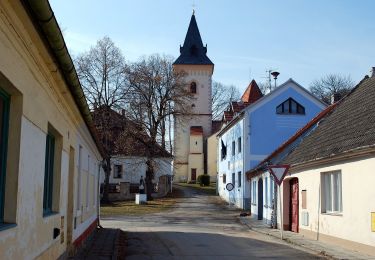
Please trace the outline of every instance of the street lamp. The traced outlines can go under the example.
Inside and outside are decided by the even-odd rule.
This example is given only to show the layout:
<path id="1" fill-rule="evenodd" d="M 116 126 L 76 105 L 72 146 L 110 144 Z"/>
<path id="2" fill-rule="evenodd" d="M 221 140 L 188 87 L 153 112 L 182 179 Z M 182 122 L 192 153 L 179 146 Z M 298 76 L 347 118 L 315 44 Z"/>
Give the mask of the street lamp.
<path id="1" fill-rule="evenodd" d="M 276 87 L 276 83 L 277 77 L 278 77 L 280 73 L 276 71 L 272 71 L 274 72 L 271 72 L 272 77 L 273 76 L 275 83 L 275 89 Z"/>

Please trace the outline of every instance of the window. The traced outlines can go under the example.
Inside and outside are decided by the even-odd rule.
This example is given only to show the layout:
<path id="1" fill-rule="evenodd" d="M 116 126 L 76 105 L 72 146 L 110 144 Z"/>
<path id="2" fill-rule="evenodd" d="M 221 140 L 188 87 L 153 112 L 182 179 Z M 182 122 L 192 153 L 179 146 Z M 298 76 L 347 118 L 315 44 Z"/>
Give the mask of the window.
<path id="1" fill-rule="evenodd" d="M 115 164 L 114 167 L 114 178 L 122 178 L 122 176 L 123 166 L 119 164 Z"/>
<path id="2" fill-rule="evenodd" d="M 342 190 L 341 171 L 335 171 L 331 172 L 321 173 L 322 189 L 322 213 L 338 213 L 342 212 Z"/>
<path id="3" fill-rule="evenodd" d="M 0 88 L 0 224 L 4 222 L 4 212 L 5 192 L 5 188 L 6 166 L 7 157 L 8 133 L 9 119 L 10 97 L 8 94 L 4 92 Z"/>
<path id="4" fill-rule="evenodd" d="M 232 183 L 235 187 L 235 173 L 232 173 Z"/>
<path id="5" fill-rule="evenodd" d="M 307 209 L 307 192 L 306 190 L 302 190 L 302 209 Z"/>
<path id="6" fill-rule="evenodd" d="M 295 99 L 290 98 L 288 99 L 278 106 L 277 105 L 276 112 L 278 114 L 305 114 L 305 108 L 294 100 Z"/>
<path id="7" fill-rule="evenodd" d="M 272 206 L 272 205 L 274 202 L 275 191 L 274 187 L 275 189 L 275 184 L 273 176 L 270 176 L 270 182 L 269 193 L 270 205 L 268 206 Z"/>
<path id="8" fill-rule="evenodd" d="M 222 139 L 221 141 L 221 160 L 224 160 L 226 157 L 227 152 L 227 148 Z"/>
<path id="9" fill-rule="evenodd" d="M 89 197 L 90 187 L 89 189 L 90 181 L 90 156 L 89 154 L 87 160 L 88 164 L 86 180 L 86 208 L 90 207 L 89 206 Z"/>
<path id="10" fill-rule="evenodd" d="M 55 159 L 54 161 L 55 151 L 55 137 L 50 133 L 48 133 L 46 137 L 46 141 L 45 168 L 44 185 L 43 202 L 43 215 L 47 215 L 51 213 L 52 212 L 53 192 L 53 185 L 54 179 L 53 181 L 54 173 L 54 167 Z"/>
<path id="11" fill-rule="evenodd" d="M 231 165 L 230 161 L 228 161 L 228 170 L 230 170 L 230 165 Z"/>
<path id="12" fill-rule="evenodd" d="M 81 184 L 82 166 L 82 153 L 83 148 L 80 144 L 78 152 L 78 162 L 77 181 L 77 195 L 76 200 L 77 198 L 76 205 L 76 209 L 78 212 L 81 208 Z"/>
<path id="13" fill-rule="evenodd" d="M 197 92 L 197 87 L 196 82 L 192 82 L 190 85 L 190 93 L 196 94 Z"/>
<path id="14" fill-rule="evenodd" d="M 265 200 L 264 203 L 265 201 L 264 205 L 269 206 L 269 199 L 268 184 L 268 177 L 265 177 L 264 185 L 265 187 L 265 194 L 264 192 L 265 196 Z"/>
<path id="15" fill-rule="evenodd" d="M 240 136 L 238 139 L 238 153 L 241 153 L 242 149 L 241 145 L 242 147 L 242 141 Z"/>
<path id="16" fill-rule="evenodd" d="M 232 144 L 232 156 L 236 155 L 235 154 L 235 141 L 233 141 Z"/>
<path id="17" fill-rule="evenodd" d="M 256 189 L 257 187 L 256 182 L 254 179 L 252 182 L 252 187 L 251 192 L 252 190 L 251 202 L 252 204 L 256 204 Z"/>
<path id="18" fill-rule="evenodd" d="M 241 187 L 242 183 L 242 178 L 241 174 L 242 176 L 241 172 L 242 171 L 238 172 L 238 187 Z"/>
<path id="19" fill-rule="evenodd" d="M 225 185 L 226 181 L 226 174 L 223 174 L 223 182 Z"/>

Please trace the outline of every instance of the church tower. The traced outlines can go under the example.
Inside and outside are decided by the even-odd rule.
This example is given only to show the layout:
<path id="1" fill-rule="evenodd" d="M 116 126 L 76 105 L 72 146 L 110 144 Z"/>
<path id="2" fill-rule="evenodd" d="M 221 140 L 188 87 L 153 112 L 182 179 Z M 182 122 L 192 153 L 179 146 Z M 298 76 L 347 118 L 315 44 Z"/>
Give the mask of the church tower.
<path id="1" fill-rule="evenodd" d="M 214 66 L 212 62 L 207 56 L 207 45 L 204 47 L 200 34 L 195 17 L 193 12 L 185 39 L 183 46 L 180 46 L 180 55 L 173 64 L 174 70 L 179 71 L 184 71 L 187 75 L 185 79 L 188 90 L 193 94 L 192 109 L 192 115 L 175 115 L 174 138 L 174 171 L 175 181 L 188 182 L 194 182 L 199 175 L 206 173 L 207 150 L 206 139 L 211 134 L 212 120 L 211 89 Z"/>

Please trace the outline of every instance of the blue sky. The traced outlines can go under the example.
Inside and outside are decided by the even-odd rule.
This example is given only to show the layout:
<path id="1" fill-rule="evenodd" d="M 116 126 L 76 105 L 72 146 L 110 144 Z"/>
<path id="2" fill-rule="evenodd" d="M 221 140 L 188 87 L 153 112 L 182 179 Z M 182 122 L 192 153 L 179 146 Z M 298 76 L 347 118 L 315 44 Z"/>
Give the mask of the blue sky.
<path id="1" fill-rule="evenodd" d="M 242 92 L 253 77 L 258 82 L 265 81 L 266 70 L 270 68 L 280 72 L 278 84 L 292 78 L 306 87 L 314 80 L 330 73 L 349 74 L 356 83 L 375 65 L 375 1 L 367 0 L 324 0 L 277 0 L 263 1 L 241 0 L 235 1 L 209 0 L 111 0 L 82 0 L 78 1 L 68 0 L 49 0 L 63 32 L 65 39 L 72 56 L 87 50 L 104 36 L 109 36 L 123 52 L 127 61 L 137 61 L 141 56 L 156 53 L 168 54 L 175 57 L 179 56 L 179 45 L 183 43 L 191 16 L 193 3 L 195 5 L 196 17 L 203 41 L 208 47 L 208 55 L 215 64 L 214 80 L 227 84 L 235 84 Z"/>

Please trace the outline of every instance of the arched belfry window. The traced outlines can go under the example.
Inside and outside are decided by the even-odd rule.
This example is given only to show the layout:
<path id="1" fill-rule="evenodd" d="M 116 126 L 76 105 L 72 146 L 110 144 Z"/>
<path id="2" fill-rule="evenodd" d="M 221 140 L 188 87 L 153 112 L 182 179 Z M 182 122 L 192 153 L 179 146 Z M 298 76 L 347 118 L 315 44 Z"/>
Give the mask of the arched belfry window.
<path id="1" fill-rule="evenodd" d="M 198 93 L 197 92 L 197 87 L 196 82 L 192 82 L 190 85 L 190 92 L 194 94 Z"/>
<path id="2" fill-rule="evenodd" d="M 293 99 L 292 98 L 288 98 L 288 99 L 279 105 L 277 106 L 276 111 L 277 114 L 305 114 L 305 108 Z"/>

